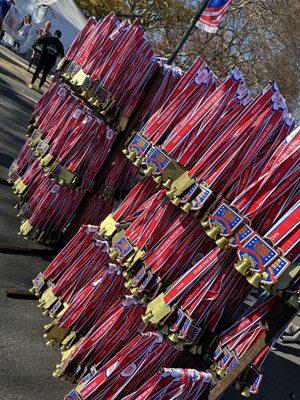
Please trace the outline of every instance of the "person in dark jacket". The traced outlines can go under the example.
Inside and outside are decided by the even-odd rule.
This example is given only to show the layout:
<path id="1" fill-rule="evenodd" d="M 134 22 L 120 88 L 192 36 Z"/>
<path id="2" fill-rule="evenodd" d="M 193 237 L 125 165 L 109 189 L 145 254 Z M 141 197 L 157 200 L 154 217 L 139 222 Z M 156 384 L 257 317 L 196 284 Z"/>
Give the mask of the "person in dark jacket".
<path id="1" fill-rule="evenodd" d="M 42 76 L 40 80 L 39 88 L 41 88 L 45 82 L 48 74 L 52 68 L 56 63 L 57 57 L 64 57 L 64 49 L 63 45 L 60 40 L 61 36 L 61 31 L 55 30 L 54 36 L 50 37 L 42 38 L 38 40 L 38 45 L 42 48 L 40 60 L 34 73 L 32 79 L 31 84 L 28 84 L 28 87 L 32 88 L 36 80 L 42 71 Z"/>
<path id="2" fill-rule="evenodd" d="M 40 55 L 40 50 L 38 44 L 38 40 L 48 37 L 51 37 L 52 35 L 50 31 L 51 27 L 51 22 L 47 20 L 43 27 L 38 29 L 37 32 L 37 38 L 32 47 L 33 49 L 28 68 L 28 72 L 35 61 L 36 62 L 37 62 L 37 58 L 38 60 Z"/>

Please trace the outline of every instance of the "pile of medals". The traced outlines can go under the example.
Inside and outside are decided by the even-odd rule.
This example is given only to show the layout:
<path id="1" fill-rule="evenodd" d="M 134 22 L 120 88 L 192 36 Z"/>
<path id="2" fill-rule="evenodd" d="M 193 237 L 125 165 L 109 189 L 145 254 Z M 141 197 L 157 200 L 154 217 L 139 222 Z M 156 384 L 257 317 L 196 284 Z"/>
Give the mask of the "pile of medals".
<path id="1" fill-rule="evenodd" d="M 43 314 L 51 317 L 52 321 L 45 326 L 44 336 L 48 345 L 59 344 L 63 355 L 54 375 L 78 384 L 75 389 L 64 398 L 69 399 L 95 399 L 100 397 L 110 399 L 118 398 L 169 399 L 172 393 L 186 399 L 202 398 L 209 388 L 211 374 L 197 371 L 197 365 L 191 353 L 183 354 L 168 341 L 161 332 L 147 328 L 141 319 L 146 310 L 145 303 L 138 297 L 132 295 L 125 287 L 121 267 L 110 260 L 107 250 L 107 244 L 99 235 L 97 226 L 86 225 L 81 227 L 75 236 L 53 261 L 46 270 L 34 280 L 34 291 L 41 298 L 39 307 L 43 309 Z"/>
<path id="2" fill-rule="evenodd" d="M 138 170 L 121 152 L 130 133 L 142 126 L 161 105 L 184 74 L 178 69 L 165 65 L 154 53 L 138 22 L 119 22 L 116 16 L 112 13 L 102 20 L 98 21 L 91 18 L 70 47 L 47 91 L 36 104 L 28 129 L 27 140 L 10 169 L 9 179 L 14 191 L 19 197 L 19 215 L 22 221 L 19 233 L 26 239 L 30 238 L 47 244 L 59 241 L 63 233 L 68 229 L 70 235 L 78 230 L 80 225 L 86 223 L 97 223 L 113 210 L 114 203 L 125 196 L 136 181 Z"/>
<path id="3" fill-rule="evenodd" d="M 284 304 L 291 319 L 297 312 L 300 281 L 299 251 L 300 215 L 300 131 L 295 125 L 275 82 L 271 82 L 255 99 L 251 97 L 239 71 L 234 67 L 223 81 L 217 79 L 205 62 L 199 58 L 177 83 L 170 94 L 145 123 L 127 142 L 123 152 L 144 177 L 134 186 L 117 208 L 98 225 L 82 225 L 72 239 L 47 268 L 34 279 L 32 291 L 40 298 L 39 308 L 53 320 L 45 326 L 44 335 L 47 345 L 60 345 L 62 358 L 53 375 L 78 384 L 64 399 L 206 399 L 213 379 L 210 372 L 221 379 L 238 367 L 245 354 L 260 341 L 266 341 L 235 383 L 245 396 L 257 393 L 262 380 L 261 367 L 273 343 L 285 327 L 268 330 L 265 320 Z M 255 288 L 263 292 L 247 309 L 244 304 Z"/>

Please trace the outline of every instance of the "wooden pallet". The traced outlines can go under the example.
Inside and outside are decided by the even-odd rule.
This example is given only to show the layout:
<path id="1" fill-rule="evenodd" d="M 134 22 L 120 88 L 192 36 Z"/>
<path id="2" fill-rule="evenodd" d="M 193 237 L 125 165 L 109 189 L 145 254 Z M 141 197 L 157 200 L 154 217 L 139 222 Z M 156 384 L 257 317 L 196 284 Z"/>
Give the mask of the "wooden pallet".
<path id="1" fill-rule="evenodd" d="M 265 329 L 264 335 L 249 349 L 239 361 L 237 367 L 233 369 L 221 379 L 217 378 L 213 371 L 208 371 L 213 375 L 215 383 L 209 393 L 207 399 L 210 400 L 217 400 L 221 398 L 225 392 L 250 365 L 266 344 L 270 344 L 273 338 L 277 336 L 294 317 L 298 310 L 290 304 L 283 301 L 283 300 L 278 304 L 274 305 L 263 321 L 263 325 Z"/>

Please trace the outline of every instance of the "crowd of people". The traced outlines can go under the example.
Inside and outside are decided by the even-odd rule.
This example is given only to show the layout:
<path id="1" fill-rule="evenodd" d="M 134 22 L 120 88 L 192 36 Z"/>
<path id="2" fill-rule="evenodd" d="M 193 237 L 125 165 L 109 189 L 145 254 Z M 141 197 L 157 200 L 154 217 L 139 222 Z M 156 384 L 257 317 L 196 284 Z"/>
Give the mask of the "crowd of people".
<path id="1" fill-rule="evenodd" d="M 58 57 L 64 57 L 64 47 L 60 40 L 62 34 L 60 30 L 56 30 L 52 36 L 51 30 L 51 21 L 46 21 L 36 32 L 36 38 L 32 45 L 32 52 L 27 70 L 30 71 L 31 67 L 35 64 L 36 68 L 33 74 L 31 82 L 26 86 L 32 88 L 41 73 L 41 77 L 39 85 L 37 89 L 41 89 L 46 80 L 48 74 L 56 63 Z M 14 51 L 20 51 L 20 48 L 27 40 L 32 28 L 32 15 L 26 15 L 20 23 L 15 33 L 12 47 L 10 48 Z M 11 7 L 16 5 L 14 0 L 0 0 L 0 42 L 3 38 L 5 33 L 3 22 Z"/>

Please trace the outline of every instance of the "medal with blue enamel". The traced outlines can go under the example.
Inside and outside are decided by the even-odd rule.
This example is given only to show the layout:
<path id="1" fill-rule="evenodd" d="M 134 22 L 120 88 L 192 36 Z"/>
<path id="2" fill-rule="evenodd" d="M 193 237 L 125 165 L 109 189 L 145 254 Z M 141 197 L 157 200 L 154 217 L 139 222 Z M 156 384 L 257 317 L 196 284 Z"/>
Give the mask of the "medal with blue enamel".
<path id="1" fill-rule="evenodd" d="M 41 139 L 37 146 L 36 150 L 39 156 L 39 157 L 43 157 L 48 151 L 50 146 L 49 145 L 46 141 L 42 140 Z"/>
<path id="2" fill-rule="evenodd" d="M 59 299 L 58 301 L 56 301 L 54 305 L 51 309 L 49 313 L 50 317 L 53 317 L 55 315 L 62 305 L 62 303 Z"/>
<path id="3" fill-rule="evenodd" d="M 221 226 L 223 236 L 231 236 L 234 231 L 239 227 L 243 220 L 243 218 L 233 210 L 229 207 L 229 205 L 223 202 L 213 213 L 210 217 L 209 221 L 211 225 L 217 224 L 217 225 Z"/>
<path id="4" fill-rule="evenodd" d="M 192 325 L 192 319 L 190 317 L 186 316 L 185 315 L 185 320 L 182 326 L 182 327 L 179 332 L 178 336 L 180 339 L 184 339 L 187 336 Z"/>
<path id="5" fill-rule="evenodd" d="M 77 392 L 74 391 L 76 390 L 73 390 L 63 399 L 68 400 L 73 400 L 75 399 L 80 400 L 80 397 Z"/>
<path id="6" fill-rule="evenodd" d="M 194 196 L 197 192 L 199 188 L 197 184 L 195 183 L 188 189 L 181 199 L 181 203 L 185 203 L 190 201 Z"/>
<path id="7" fill-rule="evenodd" d="M 180 309 L 179 308 L 176 312 L 175 319 L 174 323 L 171 325 L 170 330 L 172 332 L 177 332 L 179 329 L 185 317 L 185 316 L 184 312 Z"/>
<path id="8" fill-rule="evenodd" d="M 249 390 L 249 392 L 253 394 L 257 394 L 259 391 L 260 386 L 263 378 L 263 375 L 258 373 L 257 374 L 254 381 L 250 387 Z"/>
<path id="9" fill-rule="evenodd" d="M 219 369 L 226 370 L 227 366 L 228 366 L 232 359 L 232 355 L 228 350 L 227 353 L 226 352 L 224 356 L 217 364 L 217 366 Z"/>
<path id="10" fill-rule="evenodd" d="M 221 346 L 219 344 L 217 348 L 214 352 L 213 358 L 215 361 L 219 359 L 222 355 L 223 354 L 223 350 Z"/>
<path id="11" fill-rule="evenodd" d="M 129 151 L 133 151 L 135 153 L 136 157 L 141 157 L 145 155 L 150 146 L 150 143 L 146 140 L 139 134 L 136 134 L 133 138 L 129 145 L 128 144 L 128 149 Z"/>
<path id="12" fill-rule="evenodd" d="M 82 84 L 80 89 L 83 91 L 85 90 L 89 90 L 91 87 L 93 82 L 89 76 L 86 76 Z"/>
<path id="13" fill-rule="evenodd" d="M 243 244 L 243 248 L 240 250 L 238 250 L 238 255 L 239 259 L 243 259 L 245 257 L 251 260 L 251 268 L 255 271 L 261 271 L 261 266 L 264 269 L 274 261 L 278 257 L 278 253 L 265 241 L 256 233 L 249 241 Z"/>
<path id="14" fill-rule="evenodd" d="M 133 247 L 129 241 L 125 236 L 122 236 L 114 245 L 114 250 L 117 250 L 118 254 L 118 258 L 123 259 L 133 250 Z"/>
<path id="15" fill-rule="evenodd" d="M 41 290 L 45 283 L 43 274 L 42 273 L 41 271 L 34 280 L 33 283 L 33 287 L 34 285 L 35 290 L 39 292 Z"/>
<path id="16" fill-rule="evenodd" d="M 145 279 L 142 280 L 139 285 L 142 290 L 146 288 L 150 283 L 153 277 L 153 275 L 149 270 L 146 275 Z"/>
<path id="17" fill-rule="evenodd" d="M 169 163 L 170 162 L 170 158 L 163 153 L 160 149 L 156 148 L 151 148 L 146 155 L 146 156 L 144 161 L 147 167 L 153 167 L 154 169 L 152 173 L 153 173 L 153 175 L 161 174 Z"/>
<path id="18" fill-rule="evenodd" d="M 142 280 L 143 280 L 146 275 L 147 272 L 145 268 L 143 266 L 134 277 L 132 282 L 131 286 L 134 287 L 138 286 Z"/>
<path id="19" fill-rule="evenodd" d="M 109 92 L 100 85 L 99 84 L 95 91 L 94 95 L 94 99 L 95 98 L 101 102 L 99 103 L 104 103 L 109 97 Z"/>
<path id="20" fill-rule="evenodd" d="M 186 334 L 186 338 L 185 343 L 188 339 L 189 344 L 194 344 L 197 342 L 198 338 L 200 335 L 202 331 L 202 328 L 198 326 L 196 326 L 190 323 L 189 328 Z"/>
<path id="21" fill-rule="evenodd" d="M 229 244 L 232 247 L 237 247 L 238 243 L 240 244 L 242 243 L 250 237 L 254 232 L 251 227 L 246 224 L 242 222 L 239 226 L 238 229 L 238 231 L 234 233 L 234 237 L 232 239 Z"/>
<path id="22" fill-rule="evenodd" d="M 62 170 L 63 168 L 63 166 L 59 164 L 59 165 L 56 166 L 52 173 L 53 178 L 54 177 L 58 177 L 58 176 Z"/>
<path id="23" fill-rule="evenodd" d="M 267 285 L 271 285 L 275 283 L 280 276 L 285 272 L 290 265 L 289 261 L 283 257 L 279 257 L 268 267 L 266 269 L 262 283 Z"/>
<path id="24" fill-rule="evenodd" d="M 227 374 L 228 373 L 238 365 L 238 362 L 237 358 L 234 357 L 232 361 L 229 364 L 226 369 Z"/>
<path id="25" fill-rule="evenodd" d="M 196 211 L 202 209 L 205 204 L 210 199 L 213 194 L 212 190 L 210 189 L 206 186 L 202 184 L 199 185 L 200 192 L 196 197 L 196 198 L 192 200 L 192 204 L 191 209 L 192 210 Z"/>

